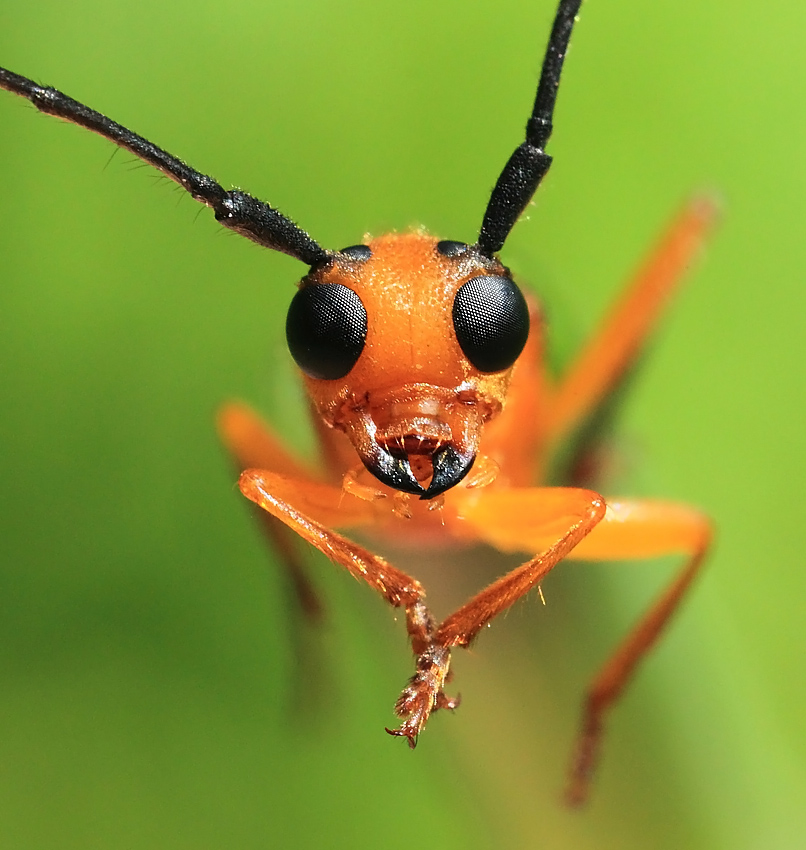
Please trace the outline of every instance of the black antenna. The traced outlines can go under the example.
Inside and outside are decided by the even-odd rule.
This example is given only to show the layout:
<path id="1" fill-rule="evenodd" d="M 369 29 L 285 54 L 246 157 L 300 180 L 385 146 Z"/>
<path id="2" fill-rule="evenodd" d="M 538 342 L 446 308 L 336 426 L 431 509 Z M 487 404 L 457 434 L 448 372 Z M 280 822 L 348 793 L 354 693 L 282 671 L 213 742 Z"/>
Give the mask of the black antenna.
<path id="1" fill-rule="evenodd" d="M 213 209 L 216 218 L 222 225 L 263 246 L 289 255 L 311 266 L 319 264 L 329 256 L 308 234 L 268 204 L 238 190 L 226 190 L 212 178 L 195 170 L 179 159 L 117 123 L 53 88 L 40 86 L 29 79 L 0 68 L 0 87 L 27 98 L 40 112 L 54 115 L 99 134 L 158 169 L 181 186 L 196 200 Z"/>
<path id="2" fill-rule="evenodd" d="M 526 141 L 515 150 L 505 166 L 494 188 L 485 213 L 477 244 L 483 255 L 490 256 L 500 251 L 509 233 L 534 194 L 539 184 L 551 165 L 552 157 L 543 151 L 552 131 L 552 118 L 563 64 L 571 34 L 582 0 L 560 0 L 543 63 L 533 111 L 526 128 Z"/>

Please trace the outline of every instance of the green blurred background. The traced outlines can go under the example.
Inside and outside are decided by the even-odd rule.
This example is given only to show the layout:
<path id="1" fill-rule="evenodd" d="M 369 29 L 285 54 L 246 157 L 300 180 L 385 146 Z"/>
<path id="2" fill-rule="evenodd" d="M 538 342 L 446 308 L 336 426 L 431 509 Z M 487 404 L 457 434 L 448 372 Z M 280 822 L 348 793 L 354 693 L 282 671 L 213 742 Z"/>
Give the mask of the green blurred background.
<path id="1" fill-rule="evenodd" d="M 632 494 L 666 496 L 701 505 L 718 523 L 719 539 L 707 571 L 665 640 L 614 713 L 590 808 L 571 814 L 558 803 L 585 681 L 673 567 L 673 562 L 565 567 L 544 584 L 549 606 L 523 602 L 456 662 L 461 711 L 434 719 L 415 754 L 385 735 L 393 701 L 412 668 L 402 626 L 373 594 L 317 556 L 310 563 L 330 606 L 321 634 L 299 634 L 286 586 L 267 553 L 214 434 L 213 412 L 224 398 L 247 398 L 304 448 L 303 408 L 282 338 L 283 315 L 302 265 L 226 233 L 170 185 L 91 135 L 42 115 L 9 94 L 0 101 L 0 848 L 211 848 L 452 846 L 470 848 L 801 848 L 806 838 L 804 635 L 806 576 L 799 541 L 804 454 L 803 270 L 806 266 L 806 57 L 806 6 L 797 2 L 587 0 L 558 102 L 552 173 L 502 256 L 543 297 L 552 320 L 553 359 L 561 364 L 584 339 L 664 223 L 692 190 L 712 186 L 724 196 L 725 221 L 652 344 L 618 420 L 619 489 Z M 222 180 L 268 199 L 331 248 L 358 242 L 363 235 L 422 224 L 446 238 L 473 240 L 490 186 L 521 136 L 553 10 L 553 0 L 367 2 L 95 3 L 46 1 L 0 8 L 1 64 L 67 91 Z M 504 563 L 487 556 L 476 584 L 501 572 Z"/>

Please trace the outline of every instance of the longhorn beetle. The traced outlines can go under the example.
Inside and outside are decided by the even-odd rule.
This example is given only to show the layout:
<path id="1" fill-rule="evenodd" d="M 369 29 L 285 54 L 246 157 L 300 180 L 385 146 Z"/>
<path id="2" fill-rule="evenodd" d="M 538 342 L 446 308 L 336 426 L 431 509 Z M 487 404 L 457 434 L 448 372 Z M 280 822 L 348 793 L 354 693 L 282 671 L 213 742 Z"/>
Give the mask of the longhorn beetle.
<path id="1" fill-rule="evenodd" d="M 554 446 L 603 403 L 635 358 L 662 307 L 703 238 L 714 213 L 709 201 L 697 198 L 681 212 L 598 331 L 558 382 L 548 377 L 543 356 L 544 327 L 539 306 L 524 297 L 497 254 L 552 163 L 546 148 L 564 58 L 581 0 L 559 0 L 525 137 L 508 160 L 493 190 L 475 243 L 439 239 L 420 232 L 386 235 L 336 251 L 327 250 L 276 209 L 242 191 L 229 189 L 110 119 L 55 90 L 0 69 L 0 87 L 29 99 L 38 109 L 94 131 L 152 165 L 213 211 L 219 223 L 267 248 L 288 254 L 310 267 L 290 304 L 286 326 L 288 346 L 307 388 L 322 449 L 323 470 L 315 471 L 285 448 L 281 440 L 246 407 L 231 404 L 220 413 L 221 438 L 241 466 L 240 490 L 267 512 L 266 520 L 304 597 L 309 587 L 285 539 L 289 528 L 404 612 L 416 670 L 394 706 L 400 725 L 387 731 L 414 746 L 433 711 L 458 706 L 458 699 L 445 695 L 453 649 L 468 646 L 487 623 L 535 587 L 563 558 L 622 559 L 681 553 L 686 564 L 603 666 L 588 692 L 567 791 L 570 803 L 583 802 L 600 743 L 604 717 L 679 604 L 699 569 L 710 539 L 709 522 L 695 509 L 667 502 L 607 499 L 587 488 L 538 486 Z M 430 612 L 421 583 L 333 529 L 374 530 L 412 544 L 485 542 L 507 552 L 528 553 L 528 560 L 481 591 L 440 623 Z"/>

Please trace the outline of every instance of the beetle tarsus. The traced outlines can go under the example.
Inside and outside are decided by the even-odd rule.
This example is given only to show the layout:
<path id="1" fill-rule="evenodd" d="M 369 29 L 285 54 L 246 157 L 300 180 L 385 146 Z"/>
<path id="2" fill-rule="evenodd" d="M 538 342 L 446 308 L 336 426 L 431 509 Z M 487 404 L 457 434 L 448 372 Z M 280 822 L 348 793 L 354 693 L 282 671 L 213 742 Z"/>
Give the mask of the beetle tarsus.
<path id="1" fill-rule="evenodd" d="M 388 733 L 394 736 L 407 738 L 412 749 L 416 746 L 418 738 L 432 713 L 440 708 L 454 709 L 459 705 L 460 697 L 448 697 L 442 689 L 450 673 L 450 648 L 437 644 L 431 644 L 417 656 L 416 672 L 402 692 L 395 705 L 395 712 L 403 721 L 398 729 L 385 729 Z"/>
<path id="2" fill-rule="evenodd" d="M 406 731 L 402 728 L 392 729 L 385 727 L 385 731 L 389 734 L 396 737 L 407 737 L 409 748 L 413 750 L 417 747 L 418 737 L 417 735 Z"/>

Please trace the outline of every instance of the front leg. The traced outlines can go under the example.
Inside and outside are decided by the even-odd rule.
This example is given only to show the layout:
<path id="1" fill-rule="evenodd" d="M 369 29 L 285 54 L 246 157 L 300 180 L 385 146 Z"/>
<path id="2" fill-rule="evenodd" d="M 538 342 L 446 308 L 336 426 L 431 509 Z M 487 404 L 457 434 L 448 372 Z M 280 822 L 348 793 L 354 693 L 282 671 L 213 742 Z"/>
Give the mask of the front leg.
<path id="1" fill-rule="evenodd" d="M 549 437 L 558 439 L 572 430 L 601 404 L 640 354 L 661 313 L 716 221 L 718 212 L 714 201 L 707 197 L 694 197 L 676 218 L 596 332 L 573 362 L 559 384 L 550 405 L 548 427 Z"/>
<path id="2" fill-rule="evenodd" d="M 405 610 L 407 629 L 416 658 L 416 672 L 396 703 L 395 711 L 404 721 L 399 729 L 389 730 L 390 734 L 406 737 L 413 748 L 432 711 L 440 708 L 454 708 L 459 702 L 444 695 L 443 686 L 449 676 L 450 648 L 437 639 L 437 624 L 425 603 L 425 592 L 419 582 L 361 546 L 334 531 L 323 523 L 351 525 L 370 516 L 368 503 L 333 486 L 291 479 L 265 470 L 252 469 L 241 474 L 240 485 L 242 493 L 322 552 L 331 560 L 374 589 L 392 606 Z"/>
<path id="3" fill-rule="evenodd" d="M 500 578 L 475 596 L 442 623 L 437 631 L 437 640 L 444 646 L 467 646 L 487 623 L 540 583 L 544 577 L 582 541 L 606 515 L 605 499 L 593 491 L 575 488 L 503 488 L 468 500 L 460 512 L 466 526 L 465 535 L 474 531 L 477 539 L 490 541 L 504 551 L 508 547 L 500 545 L 498 535 L 508 538 L 528 527 L 539 554 Z"/>
<path id="4" fill-rule="evenodd" d="M 441 623 L 437 624 L 425 606 L 414 606 L 407 614 L 412 643 L 417 659 L 416 671 L 394 708 L 403 721 L 399 729 L 387 730 L 390 734 L 406 737 L 413 748 L 431 713 L 440 708 L 456 708 L 460 699 L 446 696 L 443 685 L 450 679 L 451 649 L 457 646 L 468 646 L 483 626 L 538 584 L 594 527 L 603 518 L 605 511 L 604 499 L 591 491 L 566 488 L 547 488 L 529 491 L 531 498 L 529 508 L 535 524 L 549 541 L 541 553 L 493 583 Z"/>
<path id="5" fill-rule="evenodd" d="M 668 502 L 610 499 L 604 519 L 573 550 L 571 558 L 585 560 L 618 560 L 653 557 L 678 553 L 686 556 L 685 563 L 666 588 L 649 607 L 605 663 L 589 687 L 566 795 L 568 804 L 579 805 L 586 800 L 599 751 L 607 715 L 635 673 L 640 662 L 652 648 L 683 600 L 700 570 L 711 538 L 710 522 L 702 513 L 689 506 Z M 484 498 L 468 504 L 464 512 L 464 521 L 474 529 L 477 538 L 505 551 L 543 548 L 549 540 L 545 524 L 529 521 L 545 504 L 544 491 L 537 489 L 512 489 L 486 493 Z M 464 643 L 468 632 L 473 633 L 474 616 L 485 610 L 477 597 L 440 627 L 443 634 L 450 628 L 454 643 Z M 500 598 L 511 576 L 521 571 L 523 567 L 498 582 L 479 596 L 492 595 L 491 603 Z M 499 585 L 499 593 L 491 593 Z"/>

